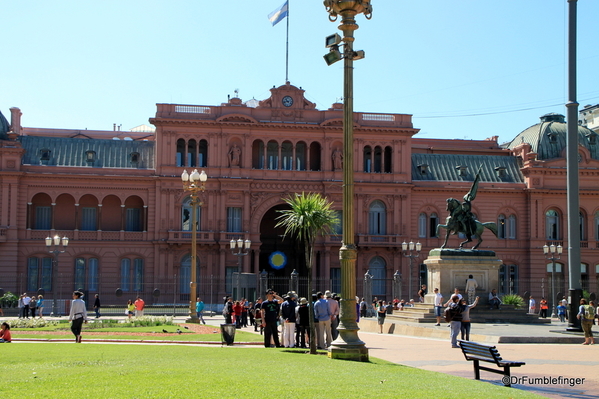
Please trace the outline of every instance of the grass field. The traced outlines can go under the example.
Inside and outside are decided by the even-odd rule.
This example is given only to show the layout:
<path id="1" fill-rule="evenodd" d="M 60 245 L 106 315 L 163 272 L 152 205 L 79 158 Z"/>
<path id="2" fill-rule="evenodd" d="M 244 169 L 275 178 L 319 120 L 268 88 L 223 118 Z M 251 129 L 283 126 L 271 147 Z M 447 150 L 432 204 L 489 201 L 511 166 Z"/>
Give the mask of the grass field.
<path id="1" fill-rule="evenodd" d="M 398 365 L 374 359 L 367 363 L 333 360 L 323 355 L 313 355 L 281 349 L 165 345 L 38 343 L 20 342 L 1 346 L 2 361 L 0 365 L 0 393 L 3 398 L 188 398 L 256 398 L 260 397 L 289 398 L 407 398 L 539 398 L 533 394 L 490 384 Z"/>

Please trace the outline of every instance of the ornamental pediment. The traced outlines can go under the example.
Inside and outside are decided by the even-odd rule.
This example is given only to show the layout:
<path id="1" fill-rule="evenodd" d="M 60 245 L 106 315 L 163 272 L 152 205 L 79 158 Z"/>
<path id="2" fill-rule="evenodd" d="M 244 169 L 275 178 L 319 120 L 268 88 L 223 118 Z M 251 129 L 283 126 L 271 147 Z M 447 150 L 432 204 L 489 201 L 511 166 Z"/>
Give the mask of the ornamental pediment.
<path id="1" fill-rule="evenodd" d="M 247 115 L 239 114 L 228 114 L 220 117 L 215 120 L 218 122 L 226 122 L 247 123 L 253 123 L 255 124 L 259 122 L 255 119 Z"/>

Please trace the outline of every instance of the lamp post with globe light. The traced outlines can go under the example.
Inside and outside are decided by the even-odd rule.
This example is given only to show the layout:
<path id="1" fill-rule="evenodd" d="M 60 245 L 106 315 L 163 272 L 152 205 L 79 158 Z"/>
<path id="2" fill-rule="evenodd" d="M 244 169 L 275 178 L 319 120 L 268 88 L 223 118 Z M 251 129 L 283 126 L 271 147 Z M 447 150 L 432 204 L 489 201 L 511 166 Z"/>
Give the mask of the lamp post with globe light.
<path id="1" fill-rule="evenodd" d="M 195 300 L 197 296 L 197 275 L 196 271 L 197 267 L 197 207 L 203 205 L 200 199 L 199 195 L 205 191 L 205 183 L 207 180 L 207 175 L 203 170 L 200 174 L 196 168 L 190 175 L 185 169 L 181 176 L 184 191 L 189 193 L 191 199 L 190 203 L 192 210 L 191 220 L 192 232 L 191 238 L 190 287 L 190 294 L 189 317 L 186 321 L 193 323 L 200 323 L 199 319 L 195 310 Z"/>
<path id="2" fill-rule="evenodd" d="M 552 261 L 551 280 L 551 297 L 552 295 L 551 303 L 552 311 L 551 318 L 557 317 L 556 308 L 555 279 L 555 261 L 560 259 L 564 248 L 560 245 L 556 245 L 552 244 L 550 246 L 546 245 L 543 246 L 543 252 L 546 259 Z"/>
<path id="3" fill-rule="evenodd" d="M 238 257 L 238 265 L 236 285 L 236 291 L 237 299 L 241 299 L 241 288 L 240 284 L 242 269 L 242 257 L 249 254 L 249 250 L 252 242 L 248 239 L 244 240 L 240 238 L 237 240 L 232 239 L 230 242 L 230 247 L 232 254 Z"/>
<path id="4" fill-rule="evenodd" d="M 46 236 L 45 243 L 49 253 L 53 254 L 52 267 L 51 283 L 51 287 L 53 295 L 52 306 L 52 315 L 56 317 L 57 311 L 57 295 L 56 278 L 58 263 L 58 258 L 59 254 L 64 253 L 66 250 L 69 243 L 69 238 L 65 236 L 61 238 L 60 236 L 56 235 L 54 237 Z"/>
<path id="5" fill-rule="evenodd" d="M 415 245 L 411 240 L 408 244 L 404 241 L 402 244 L 402 252 L 404 256 L 410 259 L 409 264 L 409 290 L 408 297 L 412 297 L 413 293 L 412 291 L 413 269 L 413 260 L 419 257 L 421 249 L 421 243 L 417 242 Z"/>

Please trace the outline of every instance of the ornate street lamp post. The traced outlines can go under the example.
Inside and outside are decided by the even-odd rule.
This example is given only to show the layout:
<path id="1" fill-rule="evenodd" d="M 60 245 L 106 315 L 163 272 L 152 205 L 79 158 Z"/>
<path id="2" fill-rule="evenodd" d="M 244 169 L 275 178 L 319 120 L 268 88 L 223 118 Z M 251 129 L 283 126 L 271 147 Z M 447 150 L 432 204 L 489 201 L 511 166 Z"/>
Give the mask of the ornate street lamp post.
<path id="1" fill-rule="evenodd" d="M 51 287 L 53 295 L 52 308 L 52 315 L 56 317 L 57 311 L 56 304 L 57 298 L 57 294 L 56 277 L 58 265 L 58 255 L 66 251 L 69 241 L 69 237 L 61 237 L 57 235 L 53 237 L 48 236 L 45 240 L 46 246 L 49 252 L 53 254 L 52 268 L 51 283 Z"/>
<path id="2" fill-rule="evenodd" d="M 241 299 L 241 288 L 240 284 L 242 269 L 242 257 L 248 255 L 251 244 L 251 242 L 249 239 L 243 240 L 240 238 L 237 240 L 232 239 L 230 242 L 230 247 L 232 254 L 238 257 L 238 265 L 236 285 L 237 293 L 237 299 Z"/>
<path id="3" fill-rule="evenodd" d="M 205 183 L 207 180 L 207 176 L 203 169 L 200 174 L 196 168 L 190 175 L 185 169 L 181 176 L 184 191 L 189 193 L 191 200 L 190 204 L 192 209 L 191 222 L 192 229 L 191 252 L 190 277 L 190 294 L 189 317 L 186 321 L 193 323 L 199 323 L 199 319 L 195 310 L 195 300 L 197 296 L 197 274 L 196 276 L 197 263 L 197 207 L 203 205 L 198 194 L 205 192 Z"/>
<path id="4" fill-rule="evenodd" d="M 546 258 L 552 262 L 551 279 L 551 294 L 552 298 L 551 301 L 552 311 L 551 318 L 557 317 L 556 308 L 555 279 L 555 261 L 560 259 L 564 248 L 560 245 L 556 246 L 552 243 L 550 246 L 546 245 L 543 246 L 543 252 Z"/>
<path id="5" fill-rule="evenodd" d="M 368 361 L 368 352 L 364 342 L 359 339 L 358 334 L 359 327 L 356 322 L 356 272 L 357 248 L 354 242 L 354 227 L 353 214 L 354 210 L 353 143 L 353 61 L 364 57 L 364 51 L 357 52 L 353 51 L 354 31 L 358 29 L 354 16 L 363 13 L 368 20 L 372 17 L 372 7 L 369 0 L 323 0 L 331 22 L 337 21 L 337 16 L 341 15 L 341 22 L 338 28 L 343 32 L 343 39 L 336 35 L 328 36 L 325 43 L 331 52 L 324 57 L 328 65 L 344 58 L 344 98 L 343 131 L 344 135 L 343 154 L 343 242 L 340 252 L 342 292 L 339 332 L 339 336 L 332 344 L 330 351 L 330 357 L 352 360 Z M 343 54 L 340 53 L 338 44 L 343 42 Z"/>
<path id="6" fill-rule="evenodd" d="M 412 297 L 413 293 L 412 289 L 413 271 L 413 259 L 418 258 L 420 254 L 421 248 L 421 243 L 417 242 L 415 245 L 411 240 L 408 244 L 404 241 L 402 244 L 402 252 L 404 256 L 410 259 L 409 264 L 409 287 L 408 300 Z"/>

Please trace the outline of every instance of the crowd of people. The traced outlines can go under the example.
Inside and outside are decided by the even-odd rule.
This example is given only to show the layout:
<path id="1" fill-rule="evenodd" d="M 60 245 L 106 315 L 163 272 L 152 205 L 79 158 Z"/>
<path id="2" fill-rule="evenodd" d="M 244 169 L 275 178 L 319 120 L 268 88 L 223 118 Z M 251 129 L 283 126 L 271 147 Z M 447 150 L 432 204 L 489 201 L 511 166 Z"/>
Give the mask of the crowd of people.
<path id="1" fill-rule="evenodd" d="M 308 348 L 310 336 L 310 316 L 309 301 L 303 297 L 299 298 L 295 292 L 291 291 L 282 297 L 272 290 L 267 290 L 266 299 L 259 298 L 253 303 L 244 298 L 235 301 L 230 296 L 226 297 L 223 309 L 223 315 L 227 324 L 234 324 L 236 328 L 254 327 L 254 331 L 264 335 L 264 347 L 284 347 L 291 348 L 295 347 Z M 319 292 L 313 295 L 312 302 L 314 313 L 316 345 L 318 349 L 327 349 L 338 335 L 337 328 L 339 320 L 339 297 L 327 290 L 325 293 Z"/>
<path id="2" fill-rule="evenodd" d="M 35 318 L 37 316 L 41 318 L 43 317 L 44 301 L 43 295 L 34 295 L 30 296 L 26 293 L 23 293 L 19 298 L 17 305 L 19 309 L 19 318 L 28 319 L 31 315 L 31 318 Z"/>

